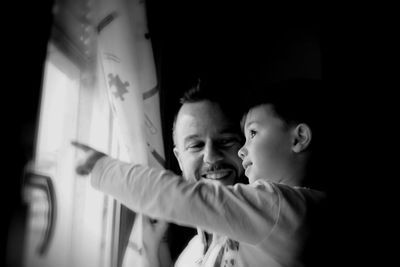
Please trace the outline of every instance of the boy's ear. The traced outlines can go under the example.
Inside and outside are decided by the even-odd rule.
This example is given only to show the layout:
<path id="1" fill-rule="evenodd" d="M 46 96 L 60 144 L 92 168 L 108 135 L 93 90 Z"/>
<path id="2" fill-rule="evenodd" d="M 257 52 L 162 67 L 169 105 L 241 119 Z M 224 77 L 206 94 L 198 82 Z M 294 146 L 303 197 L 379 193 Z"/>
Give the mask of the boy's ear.
<path id="1" fill-rule="evenodd" d="M 312 132 L 310 128 L 307 124 L 303 123 L 300 123 L 294 128 L 293 133 L 293 139 L 292 150 L 296 153 L 298 153 L 304 151 L 310 144 L 312 137 Z"/>
<path id="2" fill-rule="evenodd" d="M 175 147 L 174 146 L 173 151 L 175 156 L 178 162 L 179 166 L 181 170 L 182 172 L 183 170 L 181 162 L 179 155 L 179 152 L 177 148 Z"/>

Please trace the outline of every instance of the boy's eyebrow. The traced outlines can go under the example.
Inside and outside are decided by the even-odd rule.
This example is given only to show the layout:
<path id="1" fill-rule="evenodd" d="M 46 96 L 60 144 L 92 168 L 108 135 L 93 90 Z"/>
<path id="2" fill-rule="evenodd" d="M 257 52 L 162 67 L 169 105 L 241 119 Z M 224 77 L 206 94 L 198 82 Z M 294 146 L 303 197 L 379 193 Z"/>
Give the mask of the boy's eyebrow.
<path id="1" fill-rule="evenodd" d="M 258 122 L 255 120 L 251 120 L 253 121 L 246 122 L 244 126 L 244 128 L 248 128 L 249 126 L 253 124 L 257 124 Z"/>

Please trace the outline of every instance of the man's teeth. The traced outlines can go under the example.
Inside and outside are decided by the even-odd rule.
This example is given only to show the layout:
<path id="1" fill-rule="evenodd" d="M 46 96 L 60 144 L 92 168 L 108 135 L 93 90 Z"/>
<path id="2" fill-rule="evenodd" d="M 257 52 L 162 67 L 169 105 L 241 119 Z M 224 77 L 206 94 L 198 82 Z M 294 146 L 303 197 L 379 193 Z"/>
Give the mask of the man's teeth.
<path id="1" fill-rule="evenodd" d="M 206 179 L 219 179 L 223 178 L 229 174 L 231 172 L 227 171 L 219 171 L 217 172 L 207 173 L 205 176 Z"/>

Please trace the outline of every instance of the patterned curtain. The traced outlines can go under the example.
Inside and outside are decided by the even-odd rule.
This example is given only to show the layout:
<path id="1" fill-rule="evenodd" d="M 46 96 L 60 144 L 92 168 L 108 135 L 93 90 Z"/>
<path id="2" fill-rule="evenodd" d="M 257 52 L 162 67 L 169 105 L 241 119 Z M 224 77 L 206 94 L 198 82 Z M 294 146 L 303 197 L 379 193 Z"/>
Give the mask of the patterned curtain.
<path id="1" fill-rule="evenodd" d="M 98 5 L 96 29 L 97 35 L 97 47 L 100 72 L 98 76 L 99 81 L 102 80 L 108 93 L 110 105 L 119 130 L 122 147 L 126 152 L 129 161 L 153 166 L 164 167 L 164 151 L 161 128 L 159 101 L 159 93 L 152 50 L 147 26 L 145 2 L 141 0 L 124 1 L 120 0 L 100 0 Z M 123 261 L 123 266 L 140 266 L 141 257 L 140 253 L 143 247 L 143 240 L 147 237 L 143 236 L 143 222 L 146 218 L 137 213 Z"/>

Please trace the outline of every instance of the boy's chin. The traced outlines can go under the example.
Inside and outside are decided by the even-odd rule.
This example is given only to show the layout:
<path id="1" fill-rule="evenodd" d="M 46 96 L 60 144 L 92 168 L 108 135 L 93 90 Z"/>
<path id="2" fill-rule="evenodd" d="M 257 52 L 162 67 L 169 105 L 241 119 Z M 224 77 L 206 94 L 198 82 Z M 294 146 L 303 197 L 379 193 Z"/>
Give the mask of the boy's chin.
<path id="1" fill-rule="evenodd" d="M 256 175 L 250 174 L 247 176 L 250 184 L 255 182 L 260 179 L 262 179 Z"/>

